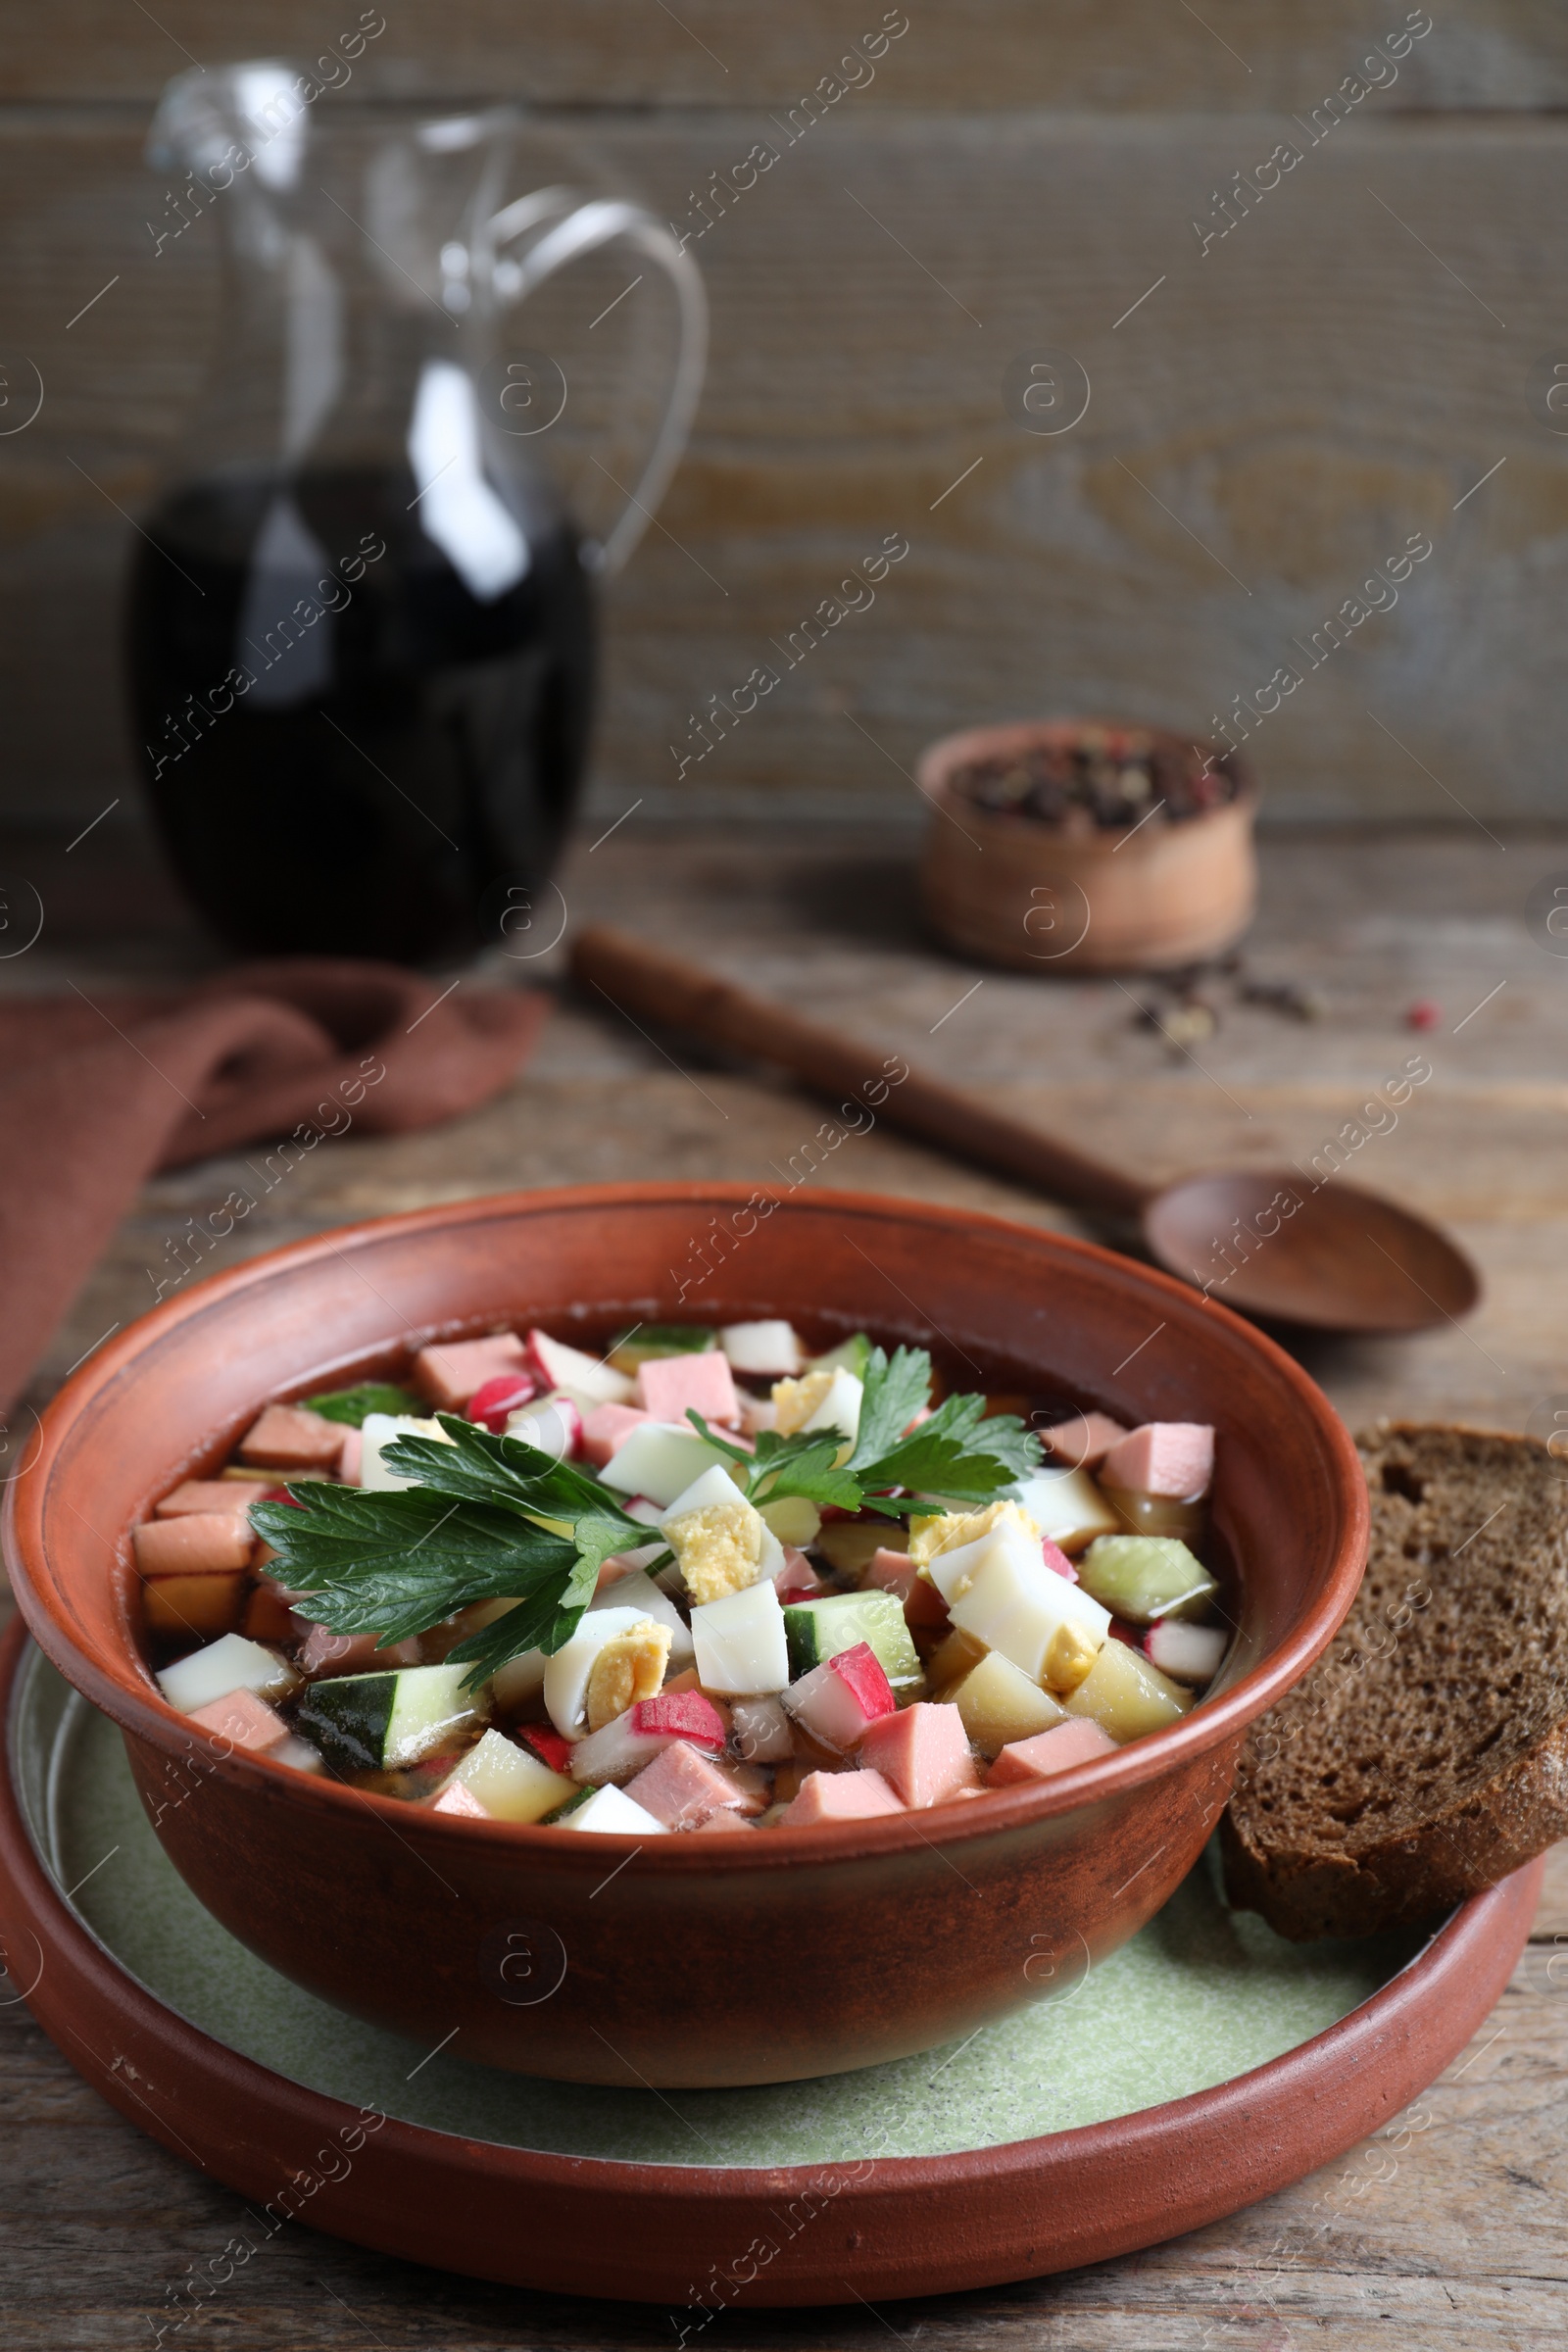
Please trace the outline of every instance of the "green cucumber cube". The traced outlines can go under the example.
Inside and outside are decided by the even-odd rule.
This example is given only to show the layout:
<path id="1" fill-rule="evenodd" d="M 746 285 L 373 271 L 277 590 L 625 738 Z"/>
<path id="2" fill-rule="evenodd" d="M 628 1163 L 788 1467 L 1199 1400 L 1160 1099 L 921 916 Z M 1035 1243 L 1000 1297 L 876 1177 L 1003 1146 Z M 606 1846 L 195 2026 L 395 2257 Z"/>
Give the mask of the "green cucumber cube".
<path id="1" fill-rule="evenodd" d="M 614 1369 L 632 1378 L 644 1361 L 691 1352 L 708 1352 L 719 1347 L 716 1329 L 694 1325 L 646 1323 L 633 1327 L 615 1339 L 605 1360 Z"/>
<path id="2" fill-rule="evenodd" d="M 783 1612 L 792 1681 L 863 1642 L 871 1647 L 895 1690 L 919 1682 L 923 1672 L 899 1599 L 894 1593 L 875 1590 L 828 1596 L 788 1605 Z"/>
<path id="3" fill-rule="evenodd" d="M 1202 1616 L 1218 1588 L 1215 1580 L 1180 1539 L 1123 1535 L 1099 1537 L 1077 1562 L 1082 1589 L 1115 1614 L 1133 1623 L 1149 1623 L 1160 1618 Z"/>
<path id="4" fill-rule="evenodd" d="M 296 1713 L 295 1729 L 319 1748 L 329 1766 L 339 1772 L 399 1769 L 438 1750 L 452 1736 L 467 1731 L 489 1712 L 484 1693 L 464 1690 L 465 1665 L 440 1665 L 327 1679 L 312 1684 Z"/>
<path id="5" fill-rule="evenodd" d="M 831 1349 L 809 1359 L 808 1370 L 845 1368 L 863 1381 L 871 1353 L 871 1341 L 865 1332 L 858 1332 Z"/>

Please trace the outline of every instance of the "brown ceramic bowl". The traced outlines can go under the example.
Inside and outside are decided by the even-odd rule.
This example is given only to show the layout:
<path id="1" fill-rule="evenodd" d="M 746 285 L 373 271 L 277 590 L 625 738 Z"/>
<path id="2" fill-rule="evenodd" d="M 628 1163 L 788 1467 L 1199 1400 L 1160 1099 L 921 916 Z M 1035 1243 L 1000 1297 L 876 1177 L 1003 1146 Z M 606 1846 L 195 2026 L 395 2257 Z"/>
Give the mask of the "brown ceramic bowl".
<path id="1" fill-rule="evenodd" d="M 1023 814 L 986 810 L 954 788 L 956 772 L 978 760 L 1013 759 L 1040 745 L 1074 740 L 1089 721 L 1074 718 L 987 726 L 950 736 L 930 746 L 920 760 L 916 780 L 934 807 L 927 832 L 920 881 L 927 916 L 944 939 L 961 953 L 987 962 L 1036 973 L 1171 969 L 1210 956 L 1234 943 L 1251 921 L 1257 890 L 1253 835 L 1256 796 L 1250 779 L 1234 801 L 1172 824 L 1155 817 L 1126 831 L 1093 830 L 1073 835 Z M 1130 728 L 1179 752 L 1195 741 L 1157 728 Z"/>
<path id="2" fill-rule="evenodd" d="M 1297 1364 L 1250 1325 L 1164 1276 L 1057 1234 L 916 1202 L 824 1192 L 765 1206 L 743 1186 L 606 1186 L 453 1203 L 322 1236 L 239 1266 L 166 1303 L 96 1351 L 49 1406 L 31 1467 L 11 1487 L 5 1555 L 33 1637 L 69 1679 L 123 1728 L 134 1776 L 162 1842 L 194 1891 L 240 1939 L 321 1997 L 434 2046 L 456 2034 L 463 2055 L 561 2080 L 675 2086 L 777 2082 L 870 2065 L 966 2035 L 1115 1949 L 1160 1906 L 1197 1857 L 1227 1796 L 1247 1727 L 1304 1674 L 1346 1615 L 1364 1562 L 1368 1505 L 1353 1446 L 1330 1405 Z M 725 1839 L 586 1838 L 440 1817 L 238 1753 L 220 1756 L 163 1701 L 138 1652 L 128 1530 L 175 1480 L 216 1466 L 264 1401 L 396 1366 L 414 1346 L 523 1317 L 584 1339 L 679 1310 L 720 1320 L 785 1314 L 824 1341 L 858 1327 L 920 1345 L 973 1384 L 1053 1391 L 1131 1422 L 1156 1417 L 1211 1420 L 1220 1432 L 1212 1526 L 1239 1636 L 1216 1695 L 1176 1727 L 1048 1784 L 916 1815 Z M 698 1248 L 715 1270 L 696 1283 Z"/>

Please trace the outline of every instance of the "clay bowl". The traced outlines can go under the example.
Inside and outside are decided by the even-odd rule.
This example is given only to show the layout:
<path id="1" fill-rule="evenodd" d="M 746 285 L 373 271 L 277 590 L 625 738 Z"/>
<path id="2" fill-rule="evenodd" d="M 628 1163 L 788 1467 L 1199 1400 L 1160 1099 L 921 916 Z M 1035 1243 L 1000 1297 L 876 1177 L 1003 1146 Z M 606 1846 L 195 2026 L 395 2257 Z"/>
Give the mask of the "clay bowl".
<path id="1" fill-rule="evenodd" d="M 976 728 L 930 745 L 919 761 L 916 781 L 935 806 L 926 836 L 920 882 L 927 917 L 943 939 L 967 956 L 1014 969 L 1046 973 L 1177 968 L 1216 954 L 1239 938 L 1251 920 L 1257 892 L 1253 830 L 1256 802 L 1250 783 L 1233 802 L 1173 824 L 1157 816 L 1129 831 L 1069 835 L 1029 817 L 984 810 L 953 788 L 954 773 L 980 759 L 1010 759 L 1041 744 L 1075 737 L 1086 722 L 1073 719 Z M 1192 739 L 1153 727 L 1141 730 L 1171 749 L 1189 748 Z"/>
<path id="2" fill-rule="evenodd" d="M 1348 1609 L 1364 1562 L 1368 1506 L 1353 1446 L 1326 1399 L 1292 1360 L 1253 1328 L 1169 1278 L 1057 1234 L 919 1202 L 824 1192 L 768 1205 L 742 1186 L 670 1184 L 584 1188 L 454 1203 L 324 1235 L 243 1264 L 167 1302 L 95 1352 L 48 1408 L 31 1466 L 9 1493 L 4 1553 L 32 1635 L 64 1675 L 122 1726 L 141 1797 L 172 1861 L 202 1901 L 246 1944 L 327 2000 L 433 2046 L 456 2034 L 461 2055 L 561 2080 L 674 2086 L 778 2082 L 865 2066 L 956 2039 L 1080 1974 L 1138 1930 L 1190 1869 L 1226 1799 L 1247 1727 L 1307 1671 Z M 968 1383 L 1051 1392 L 1131 1421 L 1180 1416 L 1218 1426 L 1214 1550 L 1240 1634 L 1217 1694 L 1178 1726 L 1044 1786 L 915 1815 L 729 1839 L 583 1838 L 437 1816 L 242 1754 L 220 1755 L 164 1703 L 139 1655 L 127 1531 L 178 1477 L 209 1473 L 264 1402 L 396 1366 L 425 1340 L 533 1319 L 586 1343 L 628 1321 L 679 1311 L 720 1321 L 788 1314 L 823 1344 L 863 1324 L 887 1340 L 921 1344 Z"/>

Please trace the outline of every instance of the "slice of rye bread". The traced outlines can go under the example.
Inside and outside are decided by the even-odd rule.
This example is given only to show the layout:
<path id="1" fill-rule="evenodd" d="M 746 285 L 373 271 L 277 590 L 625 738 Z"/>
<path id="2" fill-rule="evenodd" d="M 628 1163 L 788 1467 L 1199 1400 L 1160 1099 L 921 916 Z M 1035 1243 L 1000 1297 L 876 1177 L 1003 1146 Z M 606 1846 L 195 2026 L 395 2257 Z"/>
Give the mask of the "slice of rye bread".
<path id="1" fill-rule="evenodd" d="M 1502 1878 L 1568 1833 L 1568 1468 L 1534 1439 L 1456 1428 L 1384 1423 L 1358 1441 L 1373 1504 L 1366 1576 L 1341 1633 L 1310 1675 L 1251 1731 L 1221 1831 L 1228 1895 L 1291 1939 L 1358 1935 L 1426 1921 Z"/>

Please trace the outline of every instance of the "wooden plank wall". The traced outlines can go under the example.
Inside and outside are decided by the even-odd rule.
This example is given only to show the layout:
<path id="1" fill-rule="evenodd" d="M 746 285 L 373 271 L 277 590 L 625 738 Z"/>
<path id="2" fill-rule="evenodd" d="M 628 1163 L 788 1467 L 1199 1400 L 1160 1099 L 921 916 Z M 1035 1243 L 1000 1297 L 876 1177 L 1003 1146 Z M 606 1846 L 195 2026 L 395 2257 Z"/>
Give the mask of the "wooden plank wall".
<path id="1" fill-rule="evenodd" d="M 533 102 L 527 169 L 589 162 L 695 228 L 694 193 L 730 180 L 722 217 L 694 243 L 713 303 L 713 361 L 691 452 L 655 530 L 613 591 L 597 805 L 709 812 L 911 810 L 913 755 L 930 735 L 992 716 L 1080 707 L 1201 726 L 1293 669 L 1302 680 L 1270 717 L 1244 716 L 1276 816 L 1552 817 L 1562 806 L 1568 734 L 1568 438 L 1544 402 L 1559 357 L 1568 375 L 1568 19 L 1552 0 L 1328 0 L 1309 11 L 1280 0 L 386 0 L 385 24 L 318 112 L 337 124 L 511 95 Z M 148 227 L 167 192 L 140 161 L 148 111 L 169 73 L 249 54 L 321 55 L 361 20 L 356 0 L 61 0 L 0 14 L 0 811 L 74 825 L 131 790 L 115 667 L 115 606 L 132 515 L 177 453 L 215 324 L 220 245 L 211 216 L 156 256 Z M 687 715 L 736 687 L 887 532 L 906 536 L 910 554 L 745 723 L 700 761 Z M 1015 371 L 1047 348 L 1091 386 L 1081 421 L 1054 437 L 1024 428 Z M 1412 537 L 1432 550 L 1397 586 L 1362 587 Z M 886 17 L 900 30 L 865 73 L 839 65 Z M 791 110 L 815 88 L 842 90 L 810 130 L 787 137 Z M 733 170 L 760 139 L 779 162 L 739 197 Z M 1313 638 L 1340 612 L 1343 643 Z M 44 405 L 20 431 L 35 378 Z M 1301 159 L 1270 173 L 1282 140 Z"/>

